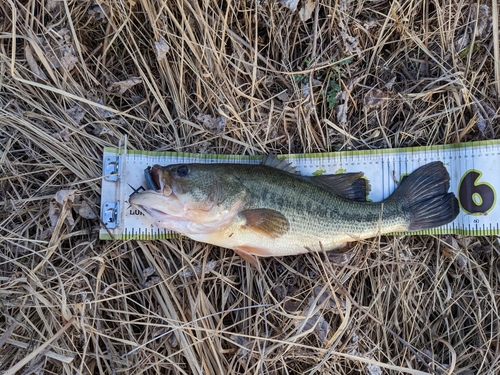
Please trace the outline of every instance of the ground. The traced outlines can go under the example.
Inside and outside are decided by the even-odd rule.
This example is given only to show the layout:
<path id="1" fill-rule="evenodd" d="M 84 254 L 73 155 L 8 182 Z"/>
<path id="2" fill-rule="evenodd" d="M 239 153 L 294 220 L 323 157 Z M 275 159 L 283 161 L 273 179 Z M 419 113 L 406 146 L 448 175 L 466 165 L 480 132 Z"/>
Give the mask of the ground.
<path id="1" fill-rule="evenodd" d="M 254 155 L 378 149 L 497 139 L 500 74 L 497 2 L 477 1 L 382 1 L 316 0 L 289 1 L 103 0 L 96 1 L 9 0 L 0 3 L 0 371 L 5 374 L 356 374 L 494 374 L 500 372 L 499 309 L 500 245 L 497 237 L 425 236 L 384 236 L 355 244 L 349 253 L 340 256 L 317 254 L 262 260 L 260 272 L 227 250 L 182 239 L 154 241 L 102 241 L 98 239 L 103 147 L 125 145 L 130 149 Z"/>

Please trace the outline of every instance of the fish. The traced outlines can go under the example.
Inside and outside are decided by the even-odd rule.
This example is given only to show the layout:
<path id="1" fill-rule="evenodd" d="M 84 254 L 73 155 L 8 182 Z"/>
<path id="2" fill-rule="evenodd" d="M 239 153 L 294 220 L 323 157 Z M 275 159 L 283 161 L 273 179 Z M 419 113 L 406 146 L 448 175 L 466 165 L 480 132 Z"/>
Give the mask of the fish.
<path id="1" fill-rule="evenodd" d="M 303 176 L 288 162 L 267 154 L 259 165 L 237 164 L 208 164 L 198 163 L 148 167 L 144 172 L 150 188 L 129 197 L 129 204 L 143 212 L 150 221 L 158 226 L 181 234 L 194 240 L 233 250 L 244 259 L 254 265 L 258 265 L 258 257 L 276 257 L 339 249 L 347 243 L 396 232 L 413 232 L 441 226 L 453 221 L 459 213 L 459 204 L 454 194 L 448 191 L 450 187 L 450 177 L 443 163 L 438 161 L 421 166 L 403 179 L 391 195 L 381 202 L 366 201 L 370 187 L 362 172 L 313 176 Z"/>

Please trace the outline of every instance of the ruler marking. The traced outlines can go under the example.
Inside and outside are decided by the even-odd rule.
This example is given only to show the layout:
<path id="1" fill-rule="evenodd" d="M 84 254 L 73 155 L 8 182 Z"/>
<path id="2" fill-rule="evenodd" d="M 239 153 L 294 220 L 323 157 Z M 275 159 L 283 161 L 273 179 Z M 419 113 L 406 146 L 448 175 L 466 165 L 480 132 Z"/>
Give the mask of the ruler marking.
<path id="1" fill-rule="evenodd" d="M 444 162 L 451 176 L 451 190 L 459 197 L 461 179 L 472 169 L 482 173 L 474 184 L 489 184 L 496 193 L 500 192 L 499 179 L 495 168 L 500 162 L 500 140 L 492 141 L 447 146 L 415 147 L 404 149 L 349 151 L 340 153 L 291 155 L 290 159 L 295 166 L 306 174 L 325 170 L 329 173 L 335 173 L 342 169 L 352 172 L 363 171 L 372 185 L 370 196 L 374 201 L 388 197 L 396 187 L 394 183 L 420 166 L 434 160 L 440 160 Z M 103 161 L 111 157 L 118 158 L 120 166 L 124 166 L 119 172 L 117 181 L 103 180 L 102 202 L 119 202 L 120 211 L 118 227 L 112 231 L 116 238 L 170 238 L 172 233 L 152 225 L 143 217 L 129 214 L 126 203 L 130 189 L 127 184 L 136 187 L 138 178 L 143 179 L 143 170 L 149 165 L 158 164 L 162 165 L 187 162 L 226 163 L 246 162 L 253 165 L 260 162 L 254 157 L 244 157 L 236 155 L 198 155 L 187 153 L 159 152 L 142 152 L 132 151 L 128 153 L 107 147 L 103 154 Z M 437 230 L 428 230 L 424 233 L 460 233 L 468 235 L 486 233 L 493 235 L 500 235 L 500 211 L 496 206 L 490 208 L 487 215 L 469 214 L 462 209 L 458 218 L 453 222 Z M 102 229 L 103 239 L 108 233 Z M 500 201 L 495 196 L 494 204 Z"/>

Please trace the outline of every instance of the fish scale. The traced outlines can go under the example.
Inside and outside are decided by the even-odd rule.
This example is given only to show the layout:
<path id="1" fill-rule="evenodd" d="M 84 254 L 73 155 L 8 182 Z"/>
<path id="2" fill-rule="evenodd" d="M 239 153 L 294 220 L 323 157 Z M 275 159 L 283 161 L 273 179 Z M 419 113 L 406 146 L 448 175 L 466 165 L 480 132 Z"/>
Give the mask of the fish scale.
<path id="1" fill-rule="evenodd" d="M 361 238 L 365 237 L 364 233 L 368 231 L 372 234 L 376 230 L 381 212 L 381 206 L 377 204 L 360 205 L 334 196 L 323 190 L 302 182 L 293 184 L 293 180 L 288 182 L 291 177 L 284 175 L 280 175 L 281 179 L 272 180 L 277 191 L 273 193 L 274 197 L 258 197 L 246 206 L 247 209 L 265 207 L 284 212 L 291 224 L 290 234 L 301 233 L 308 238 L 307 242 L 300 245 L 302 252 L 306 252 L 305 247 L 318 249 L 320 241 L 325 249 L 330 249 L 345 243 L 345 232 L 354 237 Z M 384 221 L 392 227 L 391 231 L 395 231 L 404 224 L 403 216 L 395 214 L 396 208 L 393 203 L 385 206 Z M 249 181 L 245 183 L 250 191 L 258 191 L 262 184 Z M 285 247 L 282 251 L 297 251 L 296 247 L 292 248 L 284 237 Z M 283 197 L 288 197 L 287 203 Z M 264 175 L 260 179 L 266 179 Z"/>

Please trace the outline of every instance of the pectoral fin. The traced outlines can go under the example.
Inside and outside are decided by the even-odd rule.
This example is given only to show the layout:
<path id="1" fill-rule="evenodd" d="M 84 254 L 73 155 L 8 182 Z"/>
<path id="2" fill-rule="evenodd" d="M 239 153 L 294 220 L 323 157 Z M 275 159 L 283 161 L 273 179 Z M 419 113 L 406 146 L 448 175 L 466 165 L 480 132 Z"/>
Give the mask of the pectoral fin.
<path id="1" fill-rule="evenodd" d="M 290 228 L 289 220 L 284 215 L 277 211 L 269 209 L 263 208 L 261 209 L 257 209 L 242 211 L 241 215 L 246 221 L 242 228 L 247 229 L 251 229 L 271 238 L 277 238 L 287 233 Z"/>

